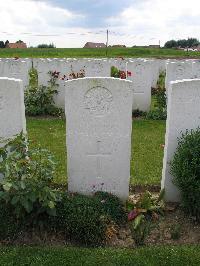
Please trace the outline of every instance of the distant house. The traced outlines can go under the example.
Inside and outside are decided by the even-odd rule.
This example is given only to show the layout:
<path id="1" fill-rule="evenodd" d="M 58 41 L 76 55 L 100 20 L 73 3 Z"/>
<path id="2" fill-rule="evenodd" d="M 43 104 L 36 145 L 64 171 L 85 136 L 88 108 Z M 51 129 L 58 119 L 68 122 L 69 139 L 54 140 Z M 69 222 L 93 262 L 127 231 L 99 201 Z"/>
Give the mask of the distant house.
<path id="1" fill-rule="evenodd" d="M 103 43 L 99 43 L 87 42 L 84 46 L 83 48 L 106 48 L 106 45 Z"/>
<path id="2" fill-rule="evenodd" d="M 10 48 L 14 49 L 18 48 L 22 49 L 23 48 L 27 48 L 27 47 L 26 43 L 22 42 L 18 42 L 20 43 L 7 43 L 5 48 Z"/>
<path id="3" fill-rule="evenodd" d="M 150 45 L 147 47 L 152 48 L 160 48 L 160 45 Z"/>

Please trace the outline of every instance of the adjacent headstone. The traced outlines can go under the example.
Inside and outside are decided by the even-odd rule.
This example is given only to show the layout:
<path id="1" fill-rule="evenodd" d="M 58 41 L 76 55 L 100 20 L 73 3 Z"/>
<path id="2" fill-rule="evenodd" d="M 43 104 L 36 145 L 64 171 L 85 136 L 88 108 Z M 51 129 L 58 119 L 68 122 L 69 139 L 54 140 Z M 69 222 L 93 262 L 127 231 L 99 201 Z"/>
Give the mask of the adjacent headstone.
<path id="1" fill-rule="evenodd" d="M 140 109 L 138 110 L 145 111 L 149 111 L 151 103 L 151 90 L 152 78 L 151 65 L 150 61 L 142 60 L 136 60 L 132 61 L 129 61 L 127 67 L 128 71 L 130 71 L 132 75 L 127 78 L 132 81 L 132 87 L 134 88 L 133 107 L 132 105 L 133 110 Z"/>
<path id="2" fill-rule="evenodd" d="M 88 59 L 85 70 L 85 77 L 110 77 L 111 71 L 111 67 L 108 60 L 102 59 Z"/>
<path id="3" fill-rule="evenodd" d="M 112 78 L 83 78 L 66 82 L 66 93 L 65 108 L 67 128 L 68 180 L 68 189 L 72 192 L 78 192 L 84 194 L 90 194 L 100 190 L 110 192 L 118 196 L 123 200 L 127 199 L 129 192 L 130 166 L 131 147 L 132 111 L 132 102 L 133 92 L 130 81 L 123 80 Z"/>
<path id="4" fill-rule="evenodd" d="M 25 108 L 24 106 L 24 96 L 23 85 L 21 80 L 6 78 L 0 78 L 0 139 L 7 139 L 19 134 L 22 130 L 25 134 L 26 130 Z"/>
<path id="5" fill-rule="evenodd" d="M 167 93 L 168 96 L 168 89 L 170 85 L 170 82 L 173 81 L 185 79 L 189 79 L 193 78 L 192 61 L 179 61 L 171 62 L 169 61 L 166 65 L 166 74 L 165 85 Z"/>
<path id="6" fill-rule="evenodd" d="M 167 117 L 165 144 L 164 156 L 163 163 L 162 182 L 162 186 L 165 190 L 165 194 L 166 200 L 172 202 L 176 202 L 180 200 L 180 196 L 179 192 L 177 188 L 173 183 L 173 178 L 170 172 L 170 162 L 172 159 L 178 143 L 177 138 L 181 136 L 181 132 L 185 133 L 186 130 L 196 129 L 200 124 L 200 79 L 186 80 L 171 82 L 171 86 L 169 88 L 168 98 Z"/>
<path id="7" fill-rule="evenodd" d="M 200 60 L 196 60 L 192 62 L 193 77 L 193 78 L 197 79 L 195 78 L 200 78 Z"/>
<path id="8" fill-rule="evenodd" d="M 31 67 L 31 60 L 22 60 L 16 59 L 18 60 L 10 59 L 6 59 L 8 60 L 3 60 L 0 64 L 1 65 L 0 70 L 0 75 L 1 77 L 5 77 L 17 79 L 21 79 L 23 82 L 23 89 L 25 90 L 29 83 L 29 71 Z"/>

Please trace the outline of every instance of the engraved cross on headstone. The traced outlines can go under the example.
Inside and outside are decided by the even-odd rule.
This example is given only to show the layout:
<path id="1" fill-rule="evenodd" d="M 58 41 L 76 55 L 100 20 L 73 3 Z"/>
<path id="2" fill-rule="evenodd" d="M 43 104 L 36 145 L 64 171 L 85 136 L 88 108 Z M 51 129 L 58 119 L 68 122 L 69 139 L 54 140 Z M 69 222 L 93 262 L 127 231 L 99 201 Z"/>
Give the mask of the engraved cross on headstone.
<path id="1" fill-rule="evenodd" d="M 87 153 L 88 156 L 96 157 L 96 166 L 97 174 L 97 178 L 100 179 L 102 178 L 101 169 L 102 169 L 101 164 L 101 158 L 105 156 L 110 156 L 111 154 L 111 152 L 103 152 L 102 149 L 102 145 L 101 147 L 102 141 L 98 140 L 97 139 L 96 146 L 96 152 L 92 153 Z"/>

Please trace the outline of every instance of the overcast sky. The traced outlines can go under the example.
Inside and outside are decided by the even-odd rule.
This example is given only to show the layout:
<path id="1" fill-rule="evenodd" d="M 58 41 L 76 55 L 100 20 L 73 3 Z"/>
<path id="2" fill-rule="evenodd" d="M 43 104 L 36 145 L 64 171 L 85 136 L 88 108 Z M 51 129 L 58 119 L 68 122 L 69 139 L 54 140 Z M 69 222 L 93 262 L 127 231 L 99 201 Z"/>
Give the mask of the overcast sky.
<path id="1" fill-rule="evenodd" d="M 87 41 L 98 42 L 106 42 L 106 30 L 109 29 L 109 44 L 124 44 L 128 46 L 152 44 L 158 44 L 160 39 L 162 46 L 168 39 L 176 39 L 192 37 L 200 38 L 200 0 L 189 1 L 181 0 L 82 0 L 0 0 L 0 40 L 7 40 L 14 42 L 20 39 L 27 43 L 30 46 L 35 46 L 41 43 L 53 43 L 58 47 L 82 47 Z"/>

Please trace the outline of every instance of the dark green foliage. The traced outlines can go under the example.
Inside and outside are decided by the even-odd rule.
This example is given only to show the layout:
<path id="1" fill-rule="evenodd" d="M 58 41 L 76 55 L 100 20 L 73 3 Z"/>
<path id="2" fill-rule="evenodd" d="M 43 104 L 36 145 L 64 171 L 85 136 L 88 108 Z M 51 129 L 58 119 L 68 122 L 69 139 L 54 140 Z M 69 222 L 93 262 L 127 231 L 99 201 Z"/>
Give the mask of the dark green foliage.
<path id="1" fill-rule="evenodd" d="M 171 41 L 167 41 L 164 46 L 166 48 L 176 48 L 177 46 L 177 41 L 173 40 L 169 40 Z"/>
<path id="2" fill-rule="evenodd" d="M 132 111 L 132 116 L 133 118 L 140 117 L 145 117 L 146 116 L 146 112 L 142 111 L 138 109 L 136 109 Z"/>
<path id="3" fill-rule="evenodd" d="M 110 220 L 108 215 L 104 211 L 102 204 L 97 198 L 93 197 L 76 194 L 71 194 L 63 193 L 62 199 L 57 205 L 57 216 L 51 218 L 53 225 L 54 230 L 63 230 L 71 239 L 83 244 L 88 245 L 98 245 L 102 244 L 105 239 L 106 230 Z"/>
<path id="4" fill-rule="evenodd" d="M 8 239 L 13 240 L 18 232 L 22 229 L 22 222 L 18 220 L 14 214 L 14 211 L 12 207 L 8 204 L 1 200 L 0 203 L 0 240 L 4 240 Z"/>
<path id="5" fill-rule="evenodd" d="M 127 221 L 127 214 L 125 210 L 125 206 L 124 205 L 118 197 L 107 192 L 99 191 L 95 193 L 94 198 L 98 199 L 102 204 L 101 206 L 103 207 L 104 212 L 108 214 L 115 223 L 119 225 L 125 224 Z"/>
<path id="6" fill-rule="evenodd" d="M 50 77 L 49 84 L 48 86 L 44 86 L 42 85 L 38 86 L 38 79 L 37 72 L 35 69 L 31 69 L 29 73 L 30 77 L 30 84 L 25 92 L 25 98 L 26 114 L 32 116 L 43 115 L 63 116 L 63 112 L 62 109 L 58 108 L 54 105 L 54 98 L 53 100 L 54 95 L 58 93 L 57 89 L 58 85 L 56 82 L 56 77 L 51 72 L 49 73 Z"/>
<path id="7" fill-rule="evenodd" d="M 50 187 L 54 175 L 55 165 L 52 155 L 46 150 L 40 148 L 32 150 L 27 148 L 28 147 L 28 143 L 25 137 L 21 134 L 14 139 L 10 141 L 2 148 L 0 148 L 0 157 L 1 161 L 0 168 L 0 172 L 3 177 L 0 183 L 0 200 L 13 207 L 13 212 L 19 219 L 23 219 L 27 215 L 32 216 L 31 223 L 38 223 L 40 219 L 40 214 L 46 213 L 49 215 L 55 215 L 55 207 L 58 196 L 58 192 Z"/>
<path id="8" fill-rule="evenodd" d="M 176 41 L 174 40 L 167 41 L 164 46 L 166 48 L 177 48 L 175 47 L 188 48 L 186 47 L 190 48 L 198 45 L 199 44 L 199 40 L 195 38 L 190 38 L 186 39 L 180 39 Z"/>
<path id="9" fill-rule="evenodd" d="M 5 48 L 5 45 L 3 41 L 0 41 L 0 48 Z"/>
<path id="10" fill-rule="evenodd" d="M 156 89 L 153 90 L 153 95 L 154 93 L 156 102 L 155 104 L 155 108 L 147 113 L 146 117 L 147 119 L 158 120 L 166 120 L 167 116 L 167 109 L 166 98 L 165 79 L 166 74 L 165 72 L 161 72 L 159 75 L 159 80 L 158 78 Z"/>
<path id="11" fill-rule="evenodd" d="M 23 43 L 23 41 L 22 40 L 18 40 L 18 41 L 15 42 L 17 43 Z"/>
<path id="12" fill-rule="evenodd" d="M 147 113 L 146 117 L 147 119 L 158 120 L 166 120 L 167 116 L 167 112 L 165 111 L 164 111 L 158 109 L 154 109 L 156 110 L 152 110 Z"/>
<path id="13" fill-rule="evenodd" d="M 113 66 L 111 68 L 111 77 L 119 78 L 120 76 L 120 71 L 117 67 Z"/>
<path id="14" fill-rule="evenodd" d="M 56 48 L 56 47 L 53 43 L 51 44 L 40 44 L 36 47 L 39 48 Z"/>
<path id="15" fill-rule="evenodd" d="M 171 172 L 174 177 L 174 184 L 180 189 L 182 201 L 181 199 L 182 205 L 186 213 L 196 217 L 200 221 L 200 128 L 195 129 L 197 130 L 186 131 L 186 133 L 181 136 L 178 140 L 178 146 L 173 159 L 171 162 Z"/>

